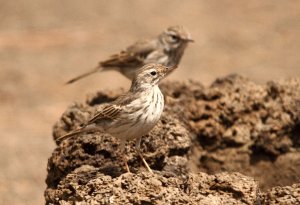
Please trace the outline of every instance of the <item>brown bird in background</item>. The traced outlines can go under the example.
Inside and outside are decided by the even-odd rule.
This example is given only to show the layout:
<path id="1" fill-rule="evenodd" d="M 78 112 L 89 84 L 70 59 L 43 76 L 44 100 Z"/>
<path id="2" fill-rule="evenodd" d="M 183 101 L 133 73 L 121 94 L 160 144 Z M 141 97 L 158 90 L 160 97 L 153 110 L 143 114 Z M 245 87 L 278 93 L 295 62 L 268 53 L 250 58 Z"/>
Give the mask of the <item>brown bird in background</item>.
<path id="1" fill-rule="evenodd" d="M 192 40 L 190 34 L 183 26 L 171 26 L 162 33 L 153 39 L 143 40 L 137 42 L 130 46 L 126 49 L 117 54 L 113 55 L 108 59 L 104 61 L 101 61 L 97 67 L 72 79 L 67 82 L 68 85 L 78 80 L 90 75 L 101 71 L 114 70 L 119 72 L 128 78 L 132 80 L 136 75 L 137 71 L 140 67 L 149 63 L 158 63 L 170 67 L 176 67 L 179 63 L 186 48 L 189 42 L 193 42 L 193 38 Z"/>
<path id="2" fill-rule="evenodd" d="M 134 79 L 133 79 L 131 87 L 129 91 L 119 97 L 114 101 L 105 106 L 90 119 L 86 124 L 86 125 L 79 129 L 69 133 L 56 139 L 59 142 L 70 137 L 87 132 L 96 132 L 98 131 L 110 134 L 121 140 L 121 151 L 124 152 L 124 147 L 126 140 L 136 139 L 136 150 L 148 170 L 152 172 L 149 166 L 141 154 L 140 147 L 141 138 L 145 135 L 156 125 L 160 118 L 164 107 L 164 98 L 158 86 L 159 82 L 175 69 L 175 67 L 170 68 L 159 64 L 148 64 L 139 69 Z M 125 155 L 123 155 L 127 171 L 130 172 Z"/>

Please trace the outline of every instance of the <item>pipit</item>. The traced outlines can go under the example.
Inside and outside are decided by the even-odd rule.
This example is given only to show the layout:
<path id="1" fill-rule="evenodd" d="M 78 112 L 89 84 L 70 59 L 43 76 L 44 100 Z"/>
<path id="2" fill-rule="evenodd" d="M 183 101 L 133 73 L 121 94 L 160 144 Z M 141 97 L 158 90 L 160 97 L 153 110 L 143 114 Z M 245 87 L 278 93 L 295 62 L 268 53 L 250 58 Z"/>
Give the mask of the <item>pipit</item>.
<path id="1" fill-rule="evenodd" d="M 193 42 L 190 34 L 184 27 L 180 26 L 173 26 L 168 28 L 162 33 L 155 38 L 151 39 L 137 41 L 137 42 L 123 50 L 119 53 L 112 56 L 106 60 L 99 62 L 98 66 L 93 69 L 74 78 L 68 81 L 67 84 L 72 83 L 80 79 L 100 71 L 114 70 L 119 72 L 131 80 L 135 77 L 137 72 L 140 67 L 149 63 L 158 63 L 170 67 L 177 67 L 187 46 L 189 42 Z"/>
<path id="2" fill-rule="evenodd" d="M 153 172 L 152 171 L 147 163 L 141 153 L 140 146 L 141 138 L 145 135 L 156 125 L 160 118 L 164 107 L 164 98 L 158 86 L 158 83 L 177 67 L 167 67 L 160 64 L 147 64 L 138 70 L 136 77 L 133 80 L 130 90 L 126 93 L 120 96 L 113 102 L 105 106 L 102 110 L 97 113 L 81 128 L 65 135 L 57 139 L 59 141 L 84 132 L 105 132 L 121 140 L 121 145 L 120 145 L 122 153 L 124 152 L 124 146 L 126 141 L 129 140 L 136 139 L 136 150 L 149 172 Z M 125 154 L 124 156 L 125 169 L 130 172 Z"/>

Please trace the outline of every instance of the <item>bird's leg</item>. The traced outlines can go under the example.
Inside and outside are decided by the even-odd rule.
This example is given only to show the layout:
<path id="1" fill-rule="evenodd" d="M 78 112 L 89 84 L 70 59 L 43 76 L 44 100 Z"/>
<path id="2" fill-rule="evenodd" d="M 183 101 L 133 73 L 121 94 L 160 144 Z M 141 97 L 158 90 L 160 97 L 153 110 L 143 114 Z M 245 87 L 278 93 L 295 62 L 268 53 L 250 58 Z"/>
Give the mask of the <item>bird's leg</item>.
<path id="1" fill-rule="evenodd" d="M 127 160 L 125 152 L 125 141 L 121 141 L 120 146 L 120 148 L 124 164 L 125 164 L 126 171 L 129 173 L 130 173 L 130 171 L 129 167 L 127 163 Z"/>
<path id="2" fill-rule="evenodd" d="M 140 149 L 141 137 L 139 137 L 138 139 L 137 137 L 136 146 L 136 150 L 138 154 L 142 160 L 144 164 L 150 173 L 154 173 L 153 172 L 144 158 L 142 154 Z"/>

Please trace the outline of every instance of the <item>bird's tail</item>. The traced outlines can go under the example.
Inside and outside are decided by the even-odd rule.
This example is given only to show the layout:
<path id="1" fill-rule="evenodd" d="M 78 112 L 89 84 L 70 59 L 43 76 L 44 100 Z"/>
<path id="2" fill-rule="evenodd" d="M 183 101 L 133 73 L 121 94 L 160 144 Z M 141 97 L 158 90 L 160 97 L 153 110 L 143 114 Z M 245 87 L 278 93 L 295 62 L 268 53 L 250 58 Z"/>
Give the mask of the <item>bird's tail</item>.
<path id="1" fill-rule="evenodd" d="M 102 69 L 102 68 L 100 65 L 91 70 L 78 76 L 73 78 L 70 80 L 65 83 L 67 84 L 71 84 L 81 79 L 97 72 L 101 71 Z"/>
<path id="2" fill-rule="evenodd" d="M 60 142 L 66 139 L 73 137 L 82 133 L 91 132 L 99 131 L 100 130 L 96 128 L 95 125 L 89 125 L 84 127 L 83 127 L 73 131 L 57 138 L 56 141 L 59 142 Z"/>

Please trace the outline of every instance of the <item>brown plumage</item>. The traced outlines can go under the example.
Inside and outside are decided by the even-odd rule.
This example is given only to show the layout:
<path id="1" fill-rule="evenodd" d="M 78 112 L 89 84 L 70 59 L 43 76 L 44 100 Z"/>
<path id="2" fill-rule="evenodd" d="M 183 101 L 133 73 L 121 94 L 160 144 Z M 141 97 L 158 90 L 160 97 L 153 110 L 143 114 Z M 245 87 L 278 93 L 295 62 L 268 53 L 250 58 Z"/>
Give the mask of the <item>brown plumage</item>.
<path id="1" fill-rule="evenodd" d="M 106 60 L 100 62 L 98 66 L 95 68 L 68 81 L 67 84 L 73 83 L 80 79 L 100 71 L 114 70 L 119 72 L 128 78 L 132 80 L 136 75 L 137 70 L 142 66 L 151 63 L 158 63 L 169 67 L 178 66 L 179 63 L 187 46 L 188 43 L 193 41 L 188 31 L 184 27 L 180 26 L 171 26 L 162 33 L 155 38 L 154 39 L 142 40 L 135 43 L 119 53 L 111 56 Z"/>

